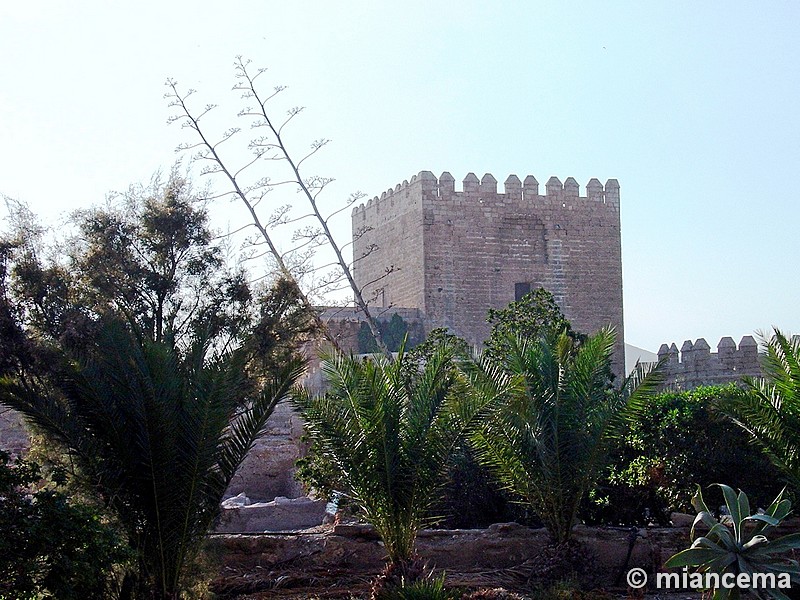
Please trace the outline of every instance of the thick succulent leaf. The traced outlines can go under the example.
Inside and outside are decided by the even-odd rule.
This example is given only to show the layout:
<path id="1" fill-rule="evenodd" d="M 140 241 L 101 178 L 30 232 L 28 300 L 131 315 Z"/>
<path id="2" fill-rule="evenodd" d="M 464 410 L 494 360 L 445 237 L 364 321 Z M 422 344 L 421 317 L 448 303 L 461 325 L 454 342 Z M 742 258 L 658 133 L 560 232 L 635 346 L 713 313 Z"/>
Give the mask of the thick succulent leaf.
<path id="1" fill-rule="evenodd" d="M 679 552 L 671 557 L 664 563 L 667 568 L 690 566 L 701 567 L 713 561 L 717 560 L 728 552 L 718 548 L 717 549 L 702 547 L 694 547 Z"/>
<path id="2" fill-rule="evenodd" d="M 764 548 L 759 548 L 770 554 L 787 552 L 787 551 L 800 548 L 800 533 L 795 533 L 781 537 L 769 542 Z"/>
<path id="3" fill-rule="evenodd" d="M 721 553 L 719 557 L 705 564 L 704 570 L 709 572 L 724 573 L 730 565 L 737 561 L 738 556 L 734 553 L 727 552 Z"/>
<path id="4" fill-rule="evenodd" d="M 697 544 L 702 541 L 702 545 L 707 547 L 716 546 L 721 546 L 728 550 L 732 550 L 736 548 L 736 541 L 730 528 L 723 524 L 716 522 L 706 535 L 696 538 L 693 544 Z"/>
<path id="5" fill-rule="evenodd" d="M 722 490 L 726 505 L 727 508 L 732 520 L 734 529 L 734 533 L 737 541 L 741 542 L 742 526 L 742 521 L 745 516 L 749 516 L 749 509 L 748 511 L 748 515 L 742 515 L 740 501 L 733 489 L 731 487 L 724 484 L 714 484 Z"/>
<path id="6" fill-rule="evenodd" d="M 778 524 L 791 512 L 791 501 L 785 498 L 786 488 L 784 488 L 766 510 L 765 515 L 770 518 L 777 520 L 776 524 L 769 523 L 764 521 L 756 525 L 753 531 L 754 534 L 762 533 L 765 534 L 772 530 Z"/>
<path id="7" fill-rule="evenodd" d="M 791 509 L 791 502 L 784 497 L 786 493 L 786 488 L 783 488 L 775 499 L 767 509 L 766 513 L 778 519 L 783 519 L 788 515 Z"/>
<path id="8" fill-rule="evenodd" d="M 762 546 L 764 546 L 770 543 L 766 537 L 762 535 L 755 535 L 747 542 L 742 546 L 742 551 L 754 550 Z"/>
<path id="9" fill-rule="evenodd" d="M 705 503 L 702 494 L 702 490 L 700 485 L 697 485 L 695 493 L 692 498 L 691 503 L 694 509 L 699 513 L 703 512 L 711 514 L 711 512 Z"/>
<path id="10" fill-rule="evenodd" d="M 752 515 L 746 518 L 744 521 L 759 521 L 767 524 L 774 527 L 780 524 L 780 520 L 765 514 L 755 514 L 757 515 Z"/>
<path id="11" fill-rule="evenodd" d="M 800 567 L 796 561 L 789 561 L 785 563 L 776 562 L 771 556 L 768 562 L 763 560 L 753 561 L 759 572 L 766 572 L 779 574 L 782 573 L 788 573 L 794 581 L 796 578 L 800 578 Z"/>
<path id="12" fill-rule="evenodd" d="M 720 587 L 720 588 L 715 589 L 714 593 L 711 600 L 727 600 L 731 598 L 734 590 L 729 588 L 724 588 Z"/>
<path id="13" fill-rule="evenodd" d="M 745 492 L 740 490 L 738 495 L 737 500 L 741 522 L 750 516 L 751 512 L 749 500 Z"/>
<path id="14" fill-rule="evenodd" d="M 703 523 L 710 531 L 714 526 L 719 524 L 710 512 L 706 510 L 701 510 L 696 516 L 693 522 L 692 527 L 690 533 L 690 537 L 693 541 L 695 538 L 695 529 L 698 524 Z"/>

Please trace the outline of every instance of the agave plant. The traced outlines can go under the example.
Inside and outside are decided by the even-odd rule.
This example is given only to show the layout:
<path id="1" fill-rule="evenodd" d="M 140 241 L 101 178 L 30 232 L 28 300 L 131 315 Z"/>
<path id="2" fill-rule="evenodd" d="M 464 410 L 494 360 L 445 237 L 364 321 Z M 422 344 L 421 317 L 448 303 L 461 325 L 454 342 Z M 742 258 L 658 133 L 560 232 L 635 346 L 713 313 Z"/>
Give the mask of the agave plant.
<path id="1" fill-rule="evenodd" d="M 525 500 L 543 521 L 554 542 L 558 544 L 568 541 L 582 500 L 595 483 L 606 463 L 609 442 L 625 423 L 625 416 L 650 396 L 660 381 L 656 373 L 640 366 L 617 390 L 609 385 L 610 364 L 615 338 L 613 330 L 605 329 L 579 343 L 565 332 L 548 334 L 536 339 L 524 339 L 507 332 L 503 346 L 507 350 L 500 356 L 484 356 L 470 374 L 474 394 L 498 399 L 487 403 L 493 407 L 472 434 L 471 440 L 480 461 L 491 469 L 505 488 Z"/>
<path id="2" fill-rule="evenodd" d="M 219 504 L 235 471 L 260 434 L 277 402 L 285 397 L 301 370 L 301 362 L 291 360 L 270 379 L 260 385 L 247 376 L 244 356 L 237 352 L 209 356 L 207 344 L 199 343 L 184 354 L 167 342 L 135 338 L 122 323 L 112 322 L 101 333 L 93 350 L 80 357 L 67 357 L 46 380 L 20 377 L 0 379 L 0 401 L 20 411 L 45 434 L 63 444 L 80 468 L 80 475 L 96 490 L 124 529 L 138 559 L 138 574 L 129 580 L 136 597 L 178 599 L 187 567 L 219 512 Z"/>
<path id="3" fill-rule="evenodd" d="M 402 349 L 395 360 L 376 355 L 365 359 L 337 354 L 326 356 L 322 367 L 330 385 L 325 395 L 313 396 L 303 390 L 296 394 L 295 401 L 318 448 L 341 474 L 342 491 L 358 506 L 384 542 L 389 561 L 387 572 L 398 585 L 403 581 L 411 583 L 425 573 L 413 559 L 417 531 L 428 522 L 429 510 L 445 480 L 443 476 L 449 457 L 476 409 L 462 392 L 458 374 L 453 365 L 451 348 L 441 344 L 422 366 L 410 369 Z"/>
<path id="4" fill-rule="evenodd" d="M 691 530 L 692 546 L 674 555 L 665 563 L 665 567 L 694 567 L 698 572 L 716 574 L 716 581 L 722 581 L 723 576 L 727 574 L 731 582 L 738 574 L 746 574 L 752 582 L 753 574 L 786 574 L 795 583 L 800 582 L 800 567 L 797 562 L 785 556 L 788 551 L 800 548 L 800 534 L 790 534 L 771 541 L 767 539 L 767 534 L 780 524 L 791 510 L 791 504 L 782 491 L 763 514 L 752 514 L 747 495 L 741 491 L 737 495 L 732 488 L 723 484 L 716 484 L 722 490 L 731 526 L 717 520 L 705 504 L 699 485 L 692 502 L 698 513 Z M 714 590 L 713 600 L 740 598 L 741 590 L 737 587 L 725 587 L 721 585 Z M 777 588 L 751 590 L 760 596 L 784 600 L 789 598 Z M 696 526 L 701 523 L 709 530 L 704 536 L 696 536 Z"/>
<path id="5" fill-rule="evenodd" d="M 762 368 L 765 378 L 744 378 L 744 388 L 732 390 L 730 394 L 719 403 L 720 410 L 751 435 L 753 439 L 782 473 L 790 487 L 796 492 L 800 492 L 800 337 L 790 338 L 775 328 L 773 337 L 765 342 L 765 353 L 762 357 Z"/>

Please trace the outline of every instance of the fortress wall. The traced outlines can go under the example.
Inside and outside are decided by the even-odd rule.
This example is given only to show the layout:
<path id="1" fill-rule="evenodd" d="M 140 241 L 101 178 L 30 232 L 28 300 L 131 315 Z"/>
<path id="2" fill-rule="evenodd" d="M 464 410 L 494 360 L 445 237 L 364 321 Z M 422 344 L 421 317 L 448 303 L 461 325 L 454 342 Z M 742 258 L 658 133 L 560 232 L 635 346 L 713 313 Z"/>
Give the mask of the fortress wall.
<path id="1" fill-rule="evenodd" d="M 522 181 L 514 174 L 505 179 L 503 192 L 498 192 L 497 180 L 489 173 L 478 179 L 472 172 L 463 179 L 461 191 L 456 191 L 454 178 L 446 171 L 439 178 L 424 170 L 407 183 L 353 211 L 353 230 L 367 222 L 372 228 L 369 237 L 383 248 L 356 264 L 356 280 L 362 285 L 391 264 L 403 265 L 399 274 L 395 272 L 385 279 L 386 297 L 400 306 L 413 306 L 423 310 L 428 328 L 445 325 L 474 344 L 480 344 L 489 332 L 485 321 L 487 309 L 502 307 L 515 299 L 515 284 L 529 284 L 532 290 L 541 285 L 550 290 L 577 330 L 591 332 L 612 323 L 618 331 L 618 371 L 622 372 L 623 340 L 621 259 L 619 213 L 619 184 L 611 179 L 604 186 L 595 178 L 587 183 L 585 196 L 581 196 L 579 185 L 572 177 L 563 182 L 552 176 L 540 194 L 537 180 L 529 175 Z"/>
<path id="2" fill-rule="evenodd" d="M 421 227 L 423 182 L 418 176 L 413 176 L 410 182 L 406 181 L 361 205 L 354 208 L 352 215 L 353 238 L 354 276 L 369 304 L 377 308 L 394 306 L 419 308 L 423 306 L 423 232 Z"/>
<path id="3" fill-rule="evenodd" d="M 664 363 L 662 368 L 665 375 L 664 389 L 687 390 L 706 385 L 720 385 L 739 381 L 743 376 L 761 377 L 760 362 L 757 343 L 752 336 L 744 336 L 739 343 L 738 348 L 732 337 L 723 337 L 718 344 L 716 353 L 712 353 L 709 345 L 703 337 L 692 343 L 690 339 L 685 341 L 679 351 L 675 343 L 670 345 L 662 344 L 657 355 Z"/>

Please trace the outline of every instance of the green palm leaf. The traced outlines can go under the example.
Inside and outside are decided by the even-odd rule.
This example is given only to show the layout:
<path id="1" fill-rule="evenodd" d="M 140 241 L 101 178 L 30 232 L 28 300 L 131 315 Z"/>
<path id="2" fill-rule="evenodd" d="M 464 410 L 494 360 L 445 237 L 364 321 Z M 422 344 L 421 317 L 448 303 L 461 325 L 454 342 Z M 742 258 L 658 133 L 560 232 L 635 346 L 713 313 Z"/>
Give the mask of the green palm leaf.
<path id="1" fill-rule="evenodd" d="M 394 564 L 402 564 L 411 559 L 417 531 L 429 521 L 428 513 L 444 481 L 444 471 L 456 445 L 482 409 L 478 402 L 466 397 L 463 377 L 454 367 L 454 350 L 442 343 L 420 367 L 407 361 L 402 348 L 396 361 L 377 356 L 362 359 L 335 354 L 325 356 L 322 368 L 330 386 L 324 395 L 314 396 L 303 390 L 296 391 L 295 401 L 318 448 L 340 471 L 345 493 L 355 501 L 384 541 L 389 558 Z"/>
<path id="2" fill-rule="evenodd" d="M 82 472 L 124 526 L 130 542 L 138 552 L 143 585 L 150 585 L 169 598 L 179 591 L 181 575 L 219 512 L 219 503 L 238 466 L 263 430 L 276 403 L 284 398 L 304 367 L 301 361 L 291 361 L 270 380 L 258 385 L 246 375 L 245 357 L 237 351 L 209 359 L 202 340 L 182 357 L 170 343 L 136 339 L 121 323 L 106 324 L 93 349 L 55 368 L 55 375 L 47 380 L 0 380 L 0 401 L 20 411 L 42 431 L 63 443 L 81 467 Z"/>
<path id="3" fill-rule="evenodd" d="M 626 418 L 654 392 L 660 380 L 655 373 L 641 367 L 616 390 L 608 385 L 608 372 L 615 339 L 612 329 L 606 329 L 578 344 L 566 333 L 548 335 L 538 339 L 523 339 L 509 334 L 503 341 L 504 355 L 483 356 L 472 369 L 469 379 L 473 394 L 481 398 L 485 407 L 480 425 L 471 432 L 471 441 L 479 460 L 492 470 L 504 487 L 525 499 L 541 517 L 555 541 L 562 542 L 568 539 L 582 499 L 595 482 L 605 464 L 609 442 L 625 424 Z"/>
<path id="4" fill-rule="evenodd" d="M 763 379 L 744 378 L 744 389 L 734 390 L 719 403 L 720 410 L 751 435 L 754 442 L 760 446 L 785 477 L 787 483 L 796 491 L 800 490 L 800 338 L 791 339 L 775 328 L 773 337 L 764 342 L 765 353 L 762 358 Z"/>

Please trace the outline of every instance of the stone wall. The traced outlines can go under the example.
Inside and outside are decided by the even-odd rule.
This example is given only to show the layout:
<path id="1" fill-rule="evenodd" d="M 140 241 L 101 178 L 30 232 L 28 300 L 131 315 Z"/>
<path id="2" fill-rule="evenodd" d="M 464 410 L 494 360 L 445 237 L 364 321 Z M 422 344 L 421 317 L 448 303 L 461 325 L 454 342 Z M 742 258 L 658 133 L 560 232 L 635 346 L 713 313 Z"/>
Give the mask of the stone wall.
<path id="1" fill-rule="evenodd" d="M 703 337 L 693 342 L 686 340 L 679 351 L 675 343 L 670 345 L 662 344 L 658 352 L 659 361 L 663 361 L 663 372 L 665 376 L 664 389 L 687 390 L 706 385 L 719 385 L 740 381 L 743 376 L 760 377 L 761 373 L 758 349 L 758 344 L 752 336 L 744 336 L 739 343 L 738 348 L 732 337 L 723 337 L 718 344 L 716 353 L 712 353 L 709 345 Z"/>
<path id="2" fill-rule="evenodd" d="M 355 280 L 379 306 L 413 307 L 422 310 L 427 328 L 445 326 L 477 346 L 488 336 L 487 309 L 500 308 L 514 300 L 518 285 L 549 289 L 576 330 L 592 333 L 611 323 L 617 330 L 616 371 L 623 371 L 624 346 L 619 199 L 619 185 L 613 178 L 602 185 L 596 178 L 587 182 L 585 196 L 581 196 L 578 183 L 571 176 L 564 183 L 552 176 L 545 185 L 545 195 L 539 195 L 539 183 L 529 174 L 522 183 L 515 174 L 507 177 L 503 193 L 497 191 L 497 180 L 489 173 L 479 180 L 472 172 L 465 177 L 462 191 L 456 191 L 453 177 L 447 171 L 437 179 L 426 170 L 352 211 Z"/>
<path id="3" fill-rule="evenodd" d="M 381 571 L 386 555 L 385 549 L 370 527 L 356 526 L 339 526 L 326 532 L 299 532 L 287 535 L 215 535 L 209 540 L 212 551 L 222 559 L 223 572 L 279 578 L 285 573 L 304 574 L 324 589 L 326 575 L 352 573 L 368 580 Z M 510 522 L 478 530 L 424 530 L 419 532 L 415 548 L 424 561 L 438 571 L 446 571 L 453 583 L 470 581 L 470 574 L 479 574 L 478 583 L 483 586 L 497 585 L 501 580 L 507 587 L 516 578 L 522 586 L 536 567 L 541 567 L 549 539 L 545 529 L 531 529 Z M 641 567 L 651 574 L 662 569 L 665 561 L 673 554 L 689 545 L 689 528 L 652 528 L 639 530 L 631 537 L 631 530 L 577 526 L 572 537 L 585 546 L 593 558 L 593 572 L 599 586 L 626 585 L 617 578 L 630 568 Z"/>
<path id="4" fill-rule="evenodd" d="M 306 493 L 295 479 L 296 468 L 295 464 L 304 451 L 301 441 L 303 430 L 303 422 L 288 400 L 278 404 L 268 420 L 265 433 L 256 443 L 245 459 L 233 478 L 225 496 L 227 498 L 244 493 L 252 502 L 269 502 L 277 497 L 298 498 Z"/>
<path id="5" fill-rule="evenodd" d="M 21 415 L 17 412 L 0 404 L 0 450 L 3 450 L 15 456 L 25 453 L 30 448 L 30 440 Z"/>
<path id="6" fill-rule="evenodd" d="M 286 400 L 278 405 L 268 420 L 265 432 L 245 459 L 235 475 L 225 496 L 227 498 L 245 493 L 252 502 L 269 502 L 277 497 L 298 498 L 306 493 L 294 477 L 296 471 L 295 463 L 304 450 L 301 440 L 303 429 L 302 421 Z M 15 455 L 26 452 L 29 447 L 28 434 L 20 415 L 0 405 L 0 449 Z"/>
<path id="7" fill-rule="evenodd" d="M 307 586 L 315 597 L 317 590 L 331 590 L 354 574 L 350 581 L 367 582 L 381 571 L 386 557 L 385 549 L 372 528 L 364 525 L 340 525 L 333 528 L 278 535 L 215 535 L 210 538 L 209 547 L 221 560 L 221 573 L 240 575 L 240 582 L 249 582 L 251 590 Z M 445 572 L 450 585 L 477 587 L 502 587 L 524 590 L 537 581 L 536 574 L 547 561 L 549 540 L 545 529 L 532 529 L 513 523 L 504 523 L 477 530 L 421 530 L 415 546 L 422 559 L 437 572 Z M 673 527 L 629 529 L 625 528 L 576 526 L 571 537 L 585 548 L 590 558 L 587 570 L 581 577 L 601 588 L 626 590 L 625 575 L 632 568 L 644 568 L 652 587 L 655 573 L 668 571 L 663 565 L 672 555 L 690 545 L 690 528 L 695 515 L 673 515 L 680 518 Z M 800 524 L 795 518 L 784 522 L 775 534 L 776 537 L 797 532 Z"/>

